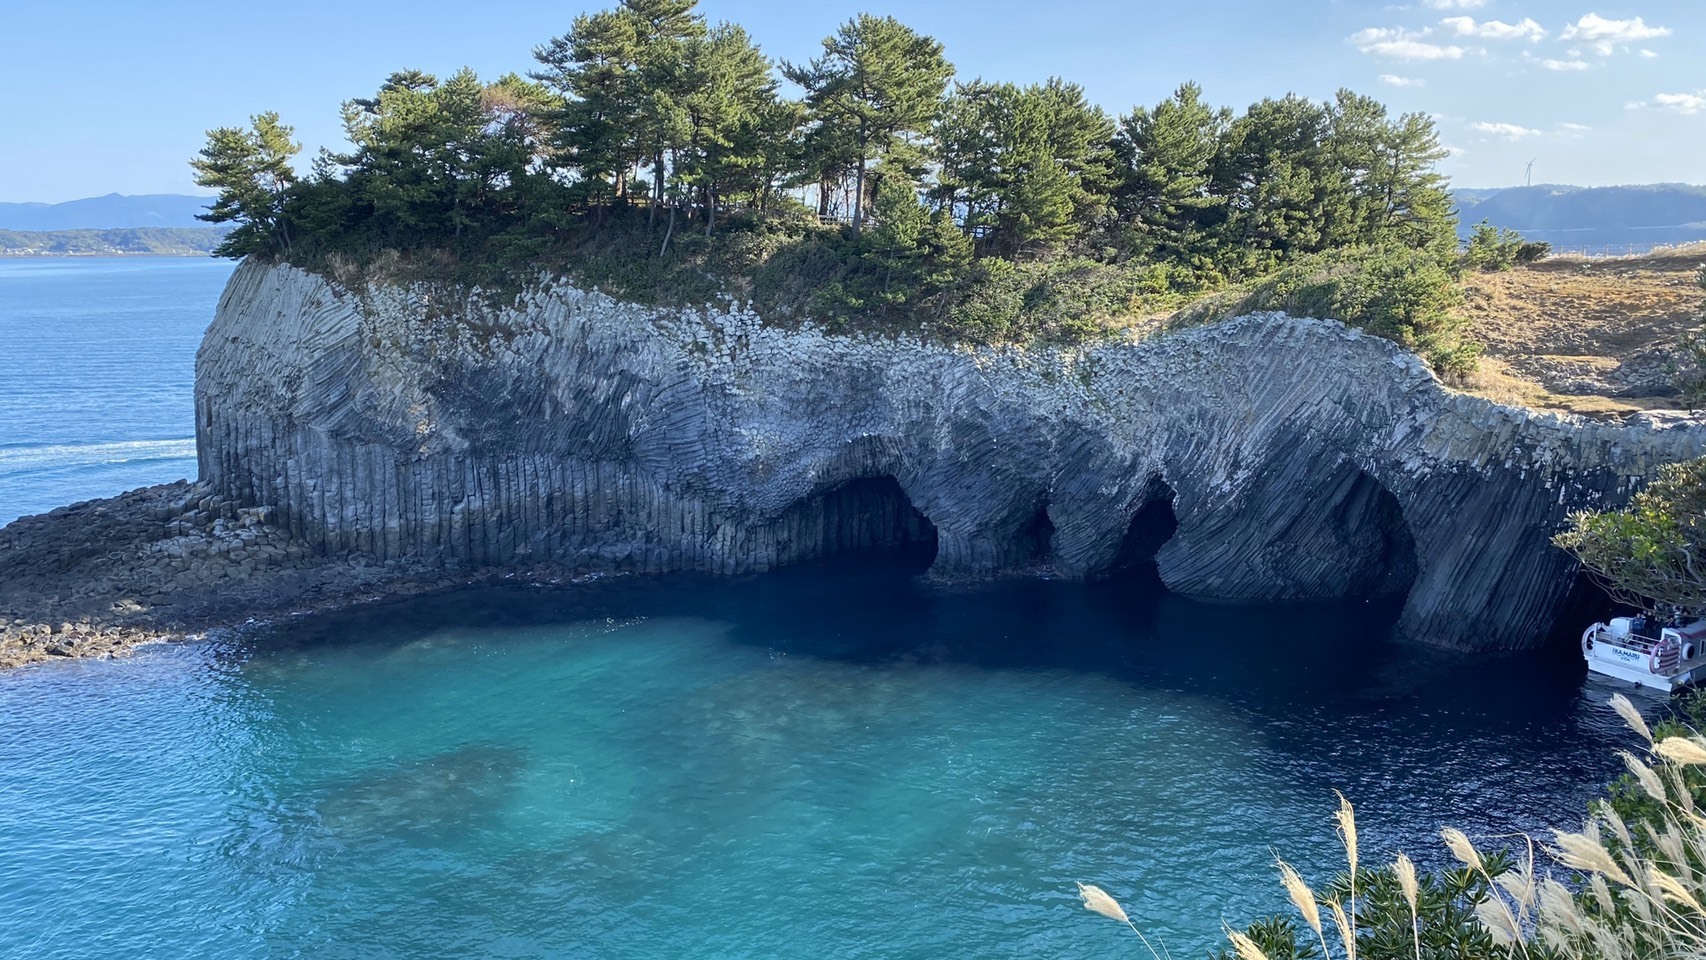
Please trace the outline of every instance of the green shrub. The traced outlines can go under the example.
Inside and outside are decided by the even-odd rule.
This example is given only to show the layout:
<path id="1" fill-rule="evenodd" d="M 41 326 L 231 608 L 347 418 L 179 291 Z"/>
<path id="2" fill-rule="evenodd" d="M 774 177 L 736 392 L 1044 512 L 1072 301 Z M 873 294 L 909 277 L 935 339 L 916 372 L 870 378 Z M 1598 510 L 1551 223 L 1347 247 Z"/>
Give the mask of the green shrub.
<path id="1" fill-rule="evenodd" d="M 1221 296 L 1186 309 L 1172 319 L 1173 326 L 1199 325 L 1253 312 L 1277 311 L 1296 316 L 1332 319 L 1394 341 L 1422 355 L 1443 377 L 1460 377 L 1474 371 L 1482 348 L 1464 336 L 1468 320 L 1457 312 L 1463 297 L 1455 269 L 1430 252 L 1401 247 L 1360 247 L 1309 256 Z"/>
<path id="2" fill-rule="evenodd" d="M 1550 243 L 1526 241 L 1518 231 L 1494 228 L 1489 221 L 1484 219 L 1474 227 L 1463 255 L 1464 262 L 1468 267 L 1485 271 L 1505 271 L 1517 264 L 1533 263 L 1550 254 Z"/>

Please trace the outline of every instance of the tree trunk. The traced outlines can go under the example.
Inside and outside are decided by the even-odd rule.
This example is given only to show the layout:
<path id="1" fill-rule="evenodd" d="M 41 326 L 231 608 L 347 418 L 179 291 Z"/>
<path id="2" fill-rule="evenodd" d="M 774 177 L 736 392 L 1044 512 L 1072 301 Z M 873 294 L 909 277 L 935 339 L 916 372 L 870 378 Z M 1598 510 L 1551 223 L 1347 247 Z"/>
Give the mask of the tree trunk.
<path id="1" fill-rule="evenodd" d="M 866 177 L 866 160 L 862 152 L 859 162 L 856 177 L 852 231 L 854 238 L 859 238 L 862 225 L 864 197 Z"/>
<path id="2" fill-rule="evenodd" d="M 673 203 L 670 207 L 670 214 L 668 222 L 668 228 L 660 250 L 660 258 L 666 254 L 669 243 L 672 237 L 675 221 L 676 209 Z"/>
<path id="3" fill-rule="evenodd" d="M 713 236 L 715 226 L 716 198 L 713 185 L 708 183 L 705 190 L 707 223 L 706 228 L 706 237 Z"/>
<path id="4" fill-rule="evenodd" d="M 829 174 L 820 175 L 818 206 L 818 214 L 821 219 L 829 215 L 830 194 L 832 189 Z"/>
<path id="5" fill-rule="evenodd" d="M 653 156 L 653 171 L 654 191 L 652 201 L 652 212 L 655 217 L 656 207 L 664 201 L 664 163 L 663 154 L 660 150 Z M 673 219 L 674 210 L 672 205 L 671 214 Z"/>

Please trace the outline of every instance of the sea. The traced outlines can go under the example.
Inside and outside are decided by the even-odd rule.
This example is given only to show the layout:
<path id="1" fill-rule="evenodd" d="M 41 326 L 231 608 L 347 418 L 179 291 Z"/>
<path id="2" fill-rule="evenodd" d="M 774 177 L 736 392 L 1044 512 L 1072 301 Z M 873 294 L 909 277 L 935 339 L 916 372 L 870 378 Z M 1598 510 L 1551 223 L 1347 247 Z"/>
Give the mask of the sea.
<path id="1" fill-rule="evenodd" d="M 1075 883 L 1102 885 L 1167 958 L 1207 958 L 1224 943 L 1222 928 L 1288 910 L 1273 864 L 1277 855 L 1323 883 L 1344 865 L 1332 818 L 1340 791 L 1356 806 L 1364 864 L 1406 851 L 1426 867 L 1446 862 L 1437 831 L 1452 824 L 1493 848 L 1578 823 L 1632 741 L 1570 650 L 1466 658 L 1394 640 L 1392 602 L 1212 604 L 1173 595 L 1145 575 L 1090 583 L 1033 578 L 961 586 L 930 582 L 912 562 L 868 557 L 731 579 L 687 575 L 490 586 L 262 624 L 104 661 L 56 662 L 0 675 L 0 956 L 37 958 L 930 958 L 1147 956 L 1131 929 L 1082 908 Z M 0 520 L 193 473 L 192 357 L 231 266 L 214 260 L 0 260 Z"/>

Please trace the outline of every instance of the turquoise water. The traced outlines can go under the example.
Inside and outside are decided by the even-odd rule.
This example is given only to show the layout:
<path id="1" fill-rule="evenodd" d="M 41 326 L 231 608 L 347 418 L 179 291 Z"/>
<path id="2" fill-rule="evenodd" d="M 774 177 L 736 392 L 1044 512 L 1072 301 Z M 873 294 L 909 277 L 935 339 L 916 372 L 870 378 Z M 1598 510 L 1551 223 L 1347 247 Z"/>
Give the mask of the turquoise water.
<path id="1" fill-rule="evenodd" d="M 116 494 L 130 488 L 195 476 L 193 389 L 193 357 L 233 263 L 209 258 L 0 258 L 0 342 L 6 345 L 0 367 L 0 524 L 66 503 Z"/>
<path id="2" fill-rule="evenodd" d="M 1318 872 L 1337 862 L 1329 823 L 1337 787 L 1359 804 L 1366 858 L 1402 847 L 1429 858 L 1444 822 L 1483 836 L 1570 822 L 1611 770 L 1609 745 L 1626 740 L 1567 658 L 1492 658 L 1474 663 L 1386 644 L 1380 632 L 1391 611 L 1361 604 L 1255 608 L 1196 604 L 1135 586 L 1036 581 L 957 589 L 929 587 L 895 571 L 799 570 L 728 581 L 683 577 L 479 590 L 267 629 L 241 639 L 148 649 L 129 661 L 64 664 L 0 676 L 0 956 L 44 957 L 1133 957 L 1130 931 L 1079 909 L 1072 881 L 1100 882 L 1179 958 L 1203 955 L 1220 924 L 1284 906 L 1270 867 L 1273 849 Z"/>
<path id="3" fill-rule="evenodd" d="M 1337 787 L 1359 804 L 1366 858 L 1404 848 L 1428 861 L 1441 823 L 1486 836 L 1571 823 L 1614 768 L 1611 750 L 1628 742 L 1571 655 L 1464 659 L 1389 643 L 1390 607 L 1367 604 L 1231 606 L 1190 603 L 1137 581 L 1092 585 L 1030 580 L 961 588 L 927 586 L 899 565 L 803 569 L 734 580 L 678 577 L 475 590 L 264 627 L 202 643 L 149 647 L 126 661 L 60 663 L 0 675 L 0 958 L 824 957 L 1129 957 L 1142 954 L 1128 930 L 1079 908 L 1073 881 L 1101 883 L 1181 960 L 1215 946 L 1221 919 L 1238 922 L 1285 906 L 1270 866 L 1274 849 L 1320 876 L 1339 862 L 1329 822 Z M 0 518 L 192 473 L 190 384 L 193 350 L 230 266 L 210 261 L 0 261 L 0 333 L 9 349 L 0 391 Z"/>

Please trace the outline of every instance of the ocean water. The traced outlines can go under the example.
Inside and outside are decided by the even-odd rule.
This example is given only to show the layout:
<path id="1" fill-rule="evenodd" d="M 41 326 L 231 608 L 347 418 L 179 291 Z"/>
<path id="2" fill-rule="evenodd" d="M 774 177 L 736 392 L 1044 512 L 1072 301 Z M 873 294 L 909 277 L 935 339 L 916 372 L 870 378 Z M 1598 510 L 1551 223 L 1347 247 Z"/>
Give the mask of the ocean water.
<path id="1" fill-rule="evenodd" d="M 1576 823 L 1630 741 L 1571 651 L 1468 659 L 1392 642 L 1390 603 L 1214 605 L 1174 597 L 1143 578 L 1087 584 L 1032 579 L 954 588 L 927 583 L 904 563 L 871 561 L 728 579 L 680 576 L 475 589 L 270 624 L 200 642 L 150 647 L 125 660 L 57 663 L 0 674 L 0 958 L 843 958 L 1128 957 L 1144 954 L 1129 930 L 1079 907 L 1073 881 L 1102 884 L 1179 960 L 1207 955 L 1221 929 L 1286 907 L 1271 865 L 1276 850 L 1320 880 L 1342 863 L 1331 826 L 1337 788 L 1358 804 L 1365 861 L 1405 849 L 1425 864 L 1441 861 L 1436 829 L 1451 823 L 1482 839 Z M 128 486 L 185 474 L 193 464 L 166 456 L 113 463 L 101 444 L 186 442 L 192 349 L 225 267 L 193 261 L 0 263 L 0 331 L 10 331 L 0 503 L 15 513 L 94 493 L 97 476 Z"/>
<path id="2" fill-rule="evenodd" d="M 57 506 L 195 475 L 193 388 L 194 354 L 234 263 L 210 258 L 117 258 L 0 258 L 0 492 L 0 524 Z"/>

